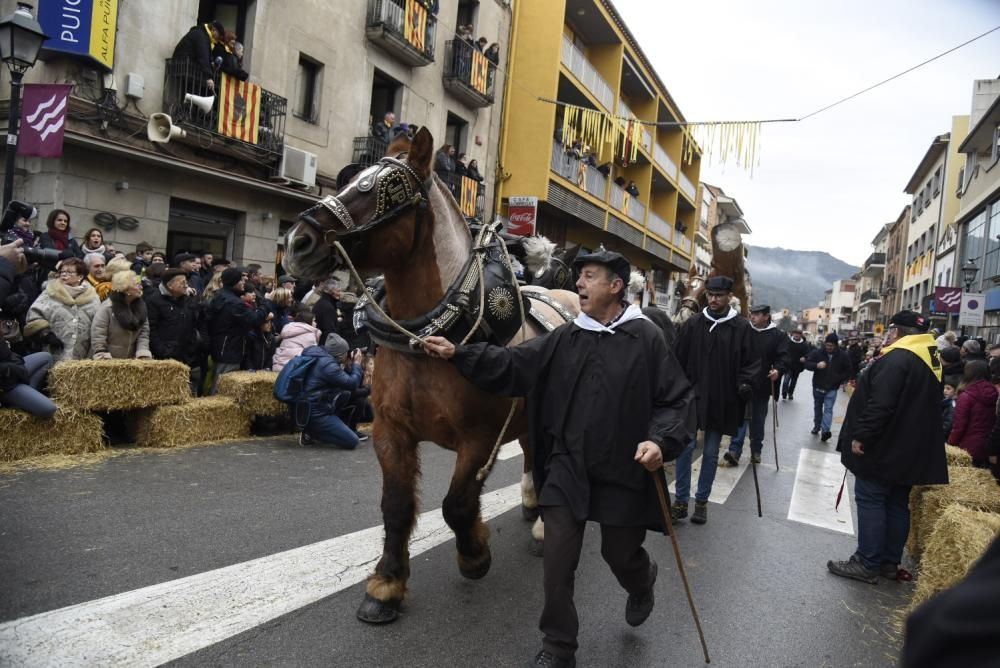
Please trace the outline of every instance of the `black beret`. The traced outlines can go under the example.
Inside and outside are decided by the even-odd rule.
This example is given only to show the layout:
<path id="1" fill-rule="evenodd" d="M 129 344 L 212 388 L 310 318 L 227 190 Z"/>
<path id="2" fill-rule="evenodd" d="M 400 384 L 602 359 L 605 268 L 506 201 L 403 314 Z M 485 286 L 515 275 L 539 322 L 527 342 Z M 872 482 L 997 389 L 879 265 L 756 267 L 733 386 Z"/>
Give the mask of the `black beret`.
<path id="1" fill-rule="evenodd" d="M 750 313 L 771 313 L 771 307 L 766 304 L 759 304 L 761 305 L 756 305 L 750 308 Z"/>
<path id="2" fill-rule="evenodd" d="M 706 290 L 731 292 L 734 284 L 733 280 L 726 276 L 714 276 L 707 279 L 705 286 Z"/>
<path id="3" fill-rule="evenodd" d="M 601 264 L 609 267 L 626 285 L 628 284 L 631 270 L 629 262 L 620 253 L 609 251 L 602 246 L 597 251 L 582 255 L 578 255 L 573 264 L 574 270 L 579 271 L 584 264 L 593 263 Z"/>
<path id="4" fill-rule="evenodd" d="M 176 255 L 173 262 L 174 266 L 179 266 L 183 262 L 199 259 L 197 258 L 199 257 L 191 253 L 185 252 L 181 252 Z"/>
<path id="5" fill-rule="evenodd" d="M 929 320 L 919 313 L 909 310 L 902 310 L 894 315 L 890 321 L 890 325 L 894 325 L 918 329 L 920 332 L 927 332 L 929 328 L 930 324 Z"/>
<path id="6" fill-rule="evenodd" d="M 223 257 L 217 257 L 212 259 L 211 267 L 220 266 L 229 266 L 231 263 L 231 261 Z"/>

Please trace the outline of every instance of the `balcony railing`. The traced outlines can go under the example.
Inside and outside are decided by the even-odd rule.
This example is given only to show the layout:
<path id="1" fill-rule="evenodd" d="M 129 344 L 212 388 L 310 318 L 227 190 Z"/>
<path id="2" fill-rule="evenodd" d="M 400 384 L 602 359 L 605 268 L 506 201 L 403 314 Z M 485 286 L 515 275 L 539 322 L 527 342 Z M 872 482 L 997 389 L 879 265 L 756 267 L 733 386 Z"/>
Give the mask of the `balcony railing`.
<path id="1" fill-rule="evenodd" d="M 561 58 L 562 62 L 586 88 L 590 91 L 607 110 L 612 110 L 614 103 L 614 95 L 611 88 L 590 62 L 586 58 L 585 54 L 573 44 L 567 36 L 563 35 Z"/>
<path id="2" fill-rule="evenodd" d="M 646 208 L 636 197 L 629 194 L 618 184 L 612 183 L 611 188 L 610 203 L 612 207 L 621 211 L 633 220 L 643 225 L 644 223 Z"/>
<path id="3" fill-rule="evenodd" d="M 651 211 L 648 216 L 647 223 L 647 229 L 668 242 L 673 239 L 673 225 L 656 214 Z"/>
<path id="4" fill-rule="evenodd" d="M 552 146 L 550 168 L 564 178 L 570 181 L 600 200 L 605 202 L 607 187 L 607 179 L 597 168 L 576 157 L 573 153 L 569 152 L 558 142 L 554 142 Z"/>
<path id="5" fill-rule="evenodd" d="M 687 238 L 683 232 L 675 229 L 673 241 L 674 245 L 686 253 L 690 253 L 691 247 L 691 240 Z"/>
<path id="6" fill-rule="evenodd" d="M 366 19 L 366 35 L 374 42 L 390 53 L 409 65 L 417 67 L 424 66 L 434 62 L 434 47 L 437 19 L 417 0 L 368 0 L 368 7 Z"/>
<path id="7" fill-rule="evenodd" d="M 616 183 L 612 183 L 611 188 L 609 202 L 611 207 L 621 211 L 624 206 L 625 193 L 623 188 Z"/>
<path id="8" fill-rule="evenodd" d="M 696 197 L 696 191 L 695 187 L 691 182 L 686 175 L 681 172 L 679 177 L 680 183 L 680 187 L 681 191 L 688 195 L 691 200 L 694 201 Z"/>
<path id="9" fill-rule="evenodd" d="M 633 220 L 637 222 L 641 225 L 645 224 L 646 207 L 641 203 L 637 197 L 630 196 L 628 203 L 628 208 L 627 215 Z"/>
<path id="10" fill-rule="evenodd" d="M 868 302 L 881 302 L 881 296 L 879 292 L 874 290 L 867 290 L 861 294 L 859 302 L 862 305 Z"/>
<path id="11" fill-rule="evenodd" d="M 618 114 L 621 118 L 636 120 L 637 118 L 628 105 L 623 101 L 619 99 L 618 108 Z M 652 135 L 646 128 L 646 126 L 641 126 L 641 138 L 640 142 L 647 152 L 652 150 Z"/>
<path id="12" fill-rule="evenodd" d="M 677 179 L 678 171 L 677 166 L 671 159 L 665 150 L 657 144 L 653 149 L 653 154 L 654 160 L 675 182 Z"/>
<path id="13" fill-rule="evenodd" d="M 214 92 L 207 88 L 204 75 L 193 61 L 186 59 L 167 59 L 165 65 L 165 76 L 162 106 L 175 125 L 189 128 L 193 127 L 230 141 L 252 147 L 268 159 L 280 158 L 283 152 L 284 128 L 287 111 L 287 100 L 248 81 L 244 83 L 215 71 L 213 76 Z M 189 95 L 208 99 L 207 110 L 195 104 Z"/>
<path id="14" fill-rule="evenodd" d="M 866 260 L 864 264 L 864 268 L 867 269 L 870 267 L 884 267 L 886 261 L 886 257 L 885 253 L 872 253 Z"/>
<path id="15" fill-rule="evenodd" d="M 386 154 L 389 143 L 372 136 L 364 136 L 362 137 L 355 137 L 353 141 L 353 150 L 352 161 L 366 167 L 376 163 Z"/>
<path id="16" fill-rule="evenodd" d="M 446 42 L 446 54 L 443 78 L 444 87 L 472 107 L 486 107 L 493 104 L 496 67 L 486 56 L 466 40 L 451 40 Z"/>
<path id="17" fill-rule="evenodd" d="M 483 183 L 469 177 L 460 175 L 454 172 L 444 176 L 443 179 L 450 189 L 461 210 L 467 219 L 474 219 L 483 220 L 485 204 L 485 188 Z"/>

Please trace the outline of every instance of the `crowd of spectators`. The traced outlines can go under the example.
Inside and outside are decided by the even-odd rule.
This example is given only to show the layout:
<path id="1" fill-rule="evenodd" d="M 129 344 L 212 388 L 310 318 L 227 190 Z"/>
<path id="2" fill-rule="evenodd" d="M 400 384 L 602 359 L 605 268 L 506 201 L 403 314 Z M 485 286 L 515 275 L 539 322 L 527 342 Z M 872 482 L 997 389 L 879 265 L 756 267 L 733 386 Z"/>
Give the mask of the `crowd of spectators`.
<path id="1" fill-rule="evenodd" d="M 45 395 L 45 374 L 54 363 L 71 360 L 172 359 L 190 366 L 192 395 L 214 394 L 221 375 L 238 370 L 280 370 L 290 359 L 335 337 L 349 347 L 343 365 L 354 359 L 354 351 L 368 348 L 367 336 L 355 334 L 352 322 L 355 295 L 334 276 L 315 284 L 284 275 L 270 280 L 256 263 L 242 267 L 210 253 L 180 251 L 170 259 L 145 242 L 136 244 L 134 253 L 124 254 L 105 242 L 100 229 L 89 230 L 79 244 L 70 234 L 70 213 L 58 209 L 48 216 L 46 235 L 33 233 L 31 221 L 18 221 L 0 251 L 0 322 L 4 339 L 0 347 L 0 406 L 20 408 L 40 417 L 51 417 L 57 408 Z M 362 404 L 354 409 L 346 398 L 331 413 L 319 387 L 314 387 L 310 399 L 315 416 L 344 412 L 344 424 L 352 424 L 353 442 L 328 426 L 313 440 L 327 443 L 326 435 L 336 432 L 340 447 L 357 446 L 356 419 L 371 414 Z M 53 249 L 51 265 L 27 261 L 24 248 Z M 331 389 L 331 397 L 345 389 L 359 391 L 360 379 L 354 388 Z"/>

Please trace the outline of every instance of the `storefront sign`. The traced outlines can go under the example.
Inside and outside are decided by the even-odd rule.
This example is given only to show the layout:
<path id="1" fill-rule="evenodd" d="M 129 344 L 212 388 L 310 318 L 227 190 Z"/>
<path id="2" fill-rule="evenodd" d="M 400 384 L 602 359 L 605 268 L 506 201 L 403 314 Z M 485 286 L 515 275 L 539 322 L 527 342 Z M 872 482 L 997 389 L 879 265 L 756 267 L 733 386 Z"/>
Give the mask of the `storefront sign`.
<path id="1" fill-rule="evenodd" d="M 77 56 L 89 61 L 94 65 L 109 71 L 113 69 L 118 5 L 118 0 L 46 0 L 40 3 L 38 19 L 43 31 L 50 37 L 43 45 L 42 58 L 56 54 Z"/>
<path id="2" fill-rule="evenodd" d="M 512 235 L 519 236 L 530 236 L 534 234 L 536 229 L 538 197 L 509 197 L 508 216 L 509 222 L 507 232 Z"/>

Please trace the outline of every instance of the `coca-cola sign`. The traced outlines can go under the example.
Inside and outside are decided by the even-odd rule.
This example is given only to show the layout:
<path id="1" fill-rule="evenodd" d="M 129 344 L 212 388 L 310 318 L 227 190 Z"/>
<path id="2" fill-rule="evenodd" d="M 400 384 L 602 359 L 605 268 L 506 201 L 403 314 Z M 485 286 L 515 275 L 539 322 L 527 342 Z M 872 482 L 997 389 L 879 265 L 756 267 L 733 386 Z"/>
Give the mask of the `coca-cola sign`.
<path id="1" fill-rule="evenodd" d="M 538 202 L 537 197 L 510 197 L 508 207 L 508 222 L 507 232 L 512 235 L 519 236 L 530 236 L 535 234 Z"/>

